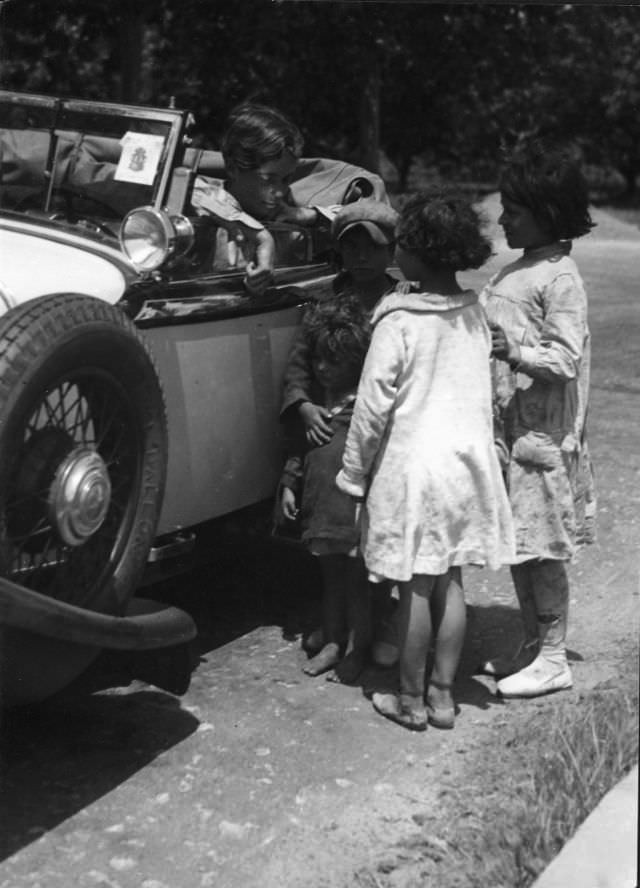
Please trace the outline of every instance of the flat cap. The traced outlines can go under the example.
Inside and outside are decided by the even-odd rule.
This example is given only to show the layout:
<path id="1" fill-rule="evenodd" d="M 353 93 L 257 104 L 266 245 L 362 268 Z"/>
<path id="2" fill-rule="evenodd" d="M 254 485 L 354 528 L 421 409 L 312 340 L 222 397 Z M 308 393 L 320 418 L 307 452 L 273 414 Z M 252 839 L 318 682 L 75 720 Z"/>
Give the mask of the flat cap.
<path id="1" fill-rule="evenodd" d="M 358 226 L 362 227 L 367 231 L 374 242 L 383 245 L 389 245 L 395 241 L 395 228 L 399 218 L 398 214 L 390 205 L 371 199 L 361 199 L 341 208 L 333 220 L 331 232 L 333 238 L 336 242 L 350 230 Z"/>

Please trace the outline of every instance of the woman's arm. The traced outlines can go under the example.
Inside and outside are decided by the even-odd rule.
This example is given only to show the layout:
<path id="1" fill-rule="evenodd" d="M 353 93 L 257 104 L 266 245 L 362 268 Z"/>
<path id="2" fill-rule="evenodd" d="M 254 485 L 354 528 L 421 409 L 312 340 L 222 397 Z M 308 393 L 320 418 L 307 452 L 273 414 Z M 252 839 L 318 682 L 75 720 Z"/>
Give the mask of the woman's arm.
<path id="1" fill-rule="evenodd" d="M 275 240 L 266 229 L 262 229 L 255 234 L 256 241 L 255 259 L 247 264 L 244 283 L 248 291 L 257 295 L 262 295 L 267 288 L 273 281 L 273 271 L 275 263 Z"/>

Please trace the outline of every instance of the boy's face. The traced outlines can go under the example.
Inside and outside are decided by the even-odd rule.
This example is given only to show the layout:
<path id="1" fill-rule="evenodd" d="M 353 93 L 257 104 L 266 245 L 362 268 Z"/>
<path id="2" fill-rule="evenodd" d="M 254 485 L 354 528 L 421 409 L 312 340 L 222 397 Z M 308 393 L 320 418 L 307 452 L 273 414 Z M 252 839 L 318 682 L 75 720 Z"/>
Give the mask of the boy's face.
<path id="1" fill-rule="evenodd" d="M 552 239 L 546 230 L 540 226 L 529 208 L 510 199 L 503 194 L 501 195 L 502 211 L 498 221 L 504 231 L 508 246 L 512 248 L 531 249 L 548 244 Z"/>
<path id="2" fill-rule="evenodd" d="M 384 245 L 375 243 L 365 229 L 359 226 L 354 226 L 338 242 L 344 269 L 350 273 L 355 283 L 368 283 L 384 275 L 392 257 L 392 248 L 388 245 Z"/>
<path id="3" fill-rule="evenodd" d="M 267 220 L 275 217 L 288 190 L 291 178 L 297 165 L 297 159 L 288 153 L 284 153 L 280 158 L 266 162 L 256 169 L 242 169 L 228 165 L 228 190 L 238 201 L 245 212 L 259 220 Z"/>

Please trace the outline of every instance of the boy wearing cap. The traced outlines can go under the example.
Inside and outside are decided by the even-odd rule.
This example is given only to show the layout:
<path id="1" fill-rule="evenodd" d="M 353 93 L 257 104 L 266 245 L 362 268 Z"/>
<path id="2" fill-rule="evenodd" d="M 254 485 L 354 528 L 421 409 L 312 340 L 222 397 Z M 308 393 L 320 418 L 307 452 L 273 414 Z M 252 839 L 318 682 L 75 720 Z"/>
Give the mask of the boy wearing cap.
<path id="1" fill-rule="evenodd" d="M 333 282 L 333 302 L 352 305 L 359 312 L 363 325 L 368 326 L 368 321 L 375 306 L 381 297 L 405 285 L 386 272 L 393 259 L 396 223 L 399 217 L 396 211 L 388 205 L 372 199 L 361 199 L 340 209 L 332 222 L 331 233 L 335 249 L 340 254 L 342 267 Z M 320 447 L 330 441 L 334 433 L 331 423 L 331 415 L 324 402 L 323 391 L 314 373 L 312 361 L 312 350 L 305 334 L 303 324 L 292 348 L 285 373 L 283 401 L 280 418 L 287 425 L 302 424 L 307 443 L 313 447 Z M 397 655 L 395 647 L 386 637 L 393 638 L 393 626 L 389 632 L 391 601 L 388 588 L 379 588 L 384 584 L 377 584 L 374 604 L 374 632 L 377 639 L 373 646 L 374 659 L 381 665 L 392 665 Z M 303 644 L 311 652 L 322 647 L 321 632 L 315 631 Z"/>
<path id="2" fill-rule="evenodd" d="M 341 258 L 342 270 L 333 281 L 334 300 L 353 300 L 363 309 L 365 318 L 369 316 L 379 299 L 396 288 L 399 282 L 386 272 L 393 258 L 395 225 L 399 216 L 392 207 L 372 199 L 362 199 L 346 206 L 339 211 L 332 222 L 331 232 L 334 245 Z M 283 422 L 297 417 L 302 421 L 308 443 L 317 446 L 327 443 L 332 434 L 326 409 L 321 404 L 322 395 L 313 376 L 310 350 L 302 330 L 294 343 L 285 373 L 283 401 L 280 416 Z"/>

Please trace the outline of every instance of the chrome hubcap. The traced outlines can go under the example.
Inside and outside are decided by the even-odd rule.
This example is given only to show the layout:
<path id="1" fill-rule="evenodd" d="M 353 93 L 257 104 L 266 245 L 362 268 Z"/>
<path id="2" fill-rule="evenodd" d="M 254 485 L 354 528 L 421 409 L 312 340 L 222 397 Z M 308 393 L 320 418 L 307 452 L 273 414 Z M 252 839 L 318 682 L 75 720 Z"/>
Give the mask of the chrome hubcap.
<path id="1" fill-rule="evenodd" d="M 84 447 L 78 447 L 71 451 L 58 466 L 50 491 L 48 501 L 50 519 L 64 543 L 71 546 L 80 546 L 99 529 L 103 523 L 107 513 L 111 499 L 111 484 L 106 466 L 100 455 L 94 450 Z"/>

